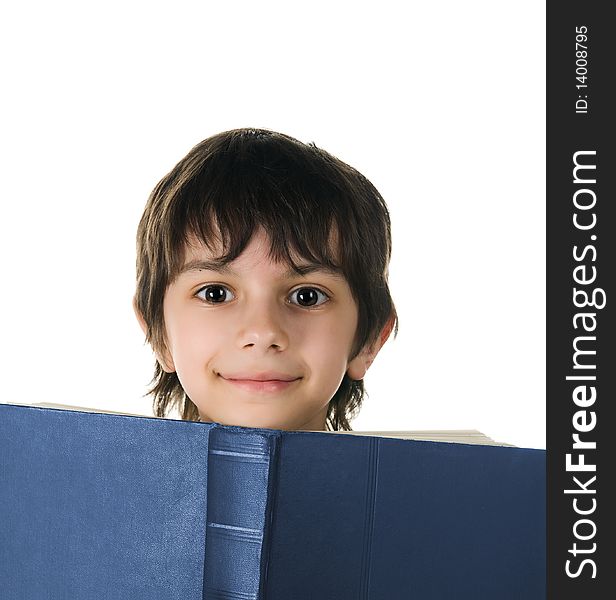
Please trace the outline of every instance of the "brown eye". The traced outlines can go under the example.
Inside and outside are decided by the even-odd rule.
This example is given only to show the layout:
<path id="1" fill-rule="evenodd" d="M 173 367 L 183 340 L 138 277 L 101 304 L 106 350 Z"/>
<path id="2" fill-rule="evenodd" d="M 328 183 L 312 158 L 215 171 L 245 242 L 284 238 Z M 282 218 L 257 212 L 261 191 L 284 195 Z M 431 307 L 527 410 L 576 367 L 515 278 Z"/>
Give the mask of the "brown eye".
<path id="1" fill-rule="evenodd" d="M 214 304 L 219 303 L 224 303 L 234 298 L 234 296 L 228 288 L 220 285 L 209 285 L 202 288 L 197 292 L 197 296 L 206 302 Z"/>
<path id="2" fill-rule="evenodd" d="M 291 303 L 304 307 L 311 307 L 323 304 L 329 300 L 329 296 L 317 288 L 308 287 L 304 287 L 296 290 L 291 293 L 290 300 Z"/>

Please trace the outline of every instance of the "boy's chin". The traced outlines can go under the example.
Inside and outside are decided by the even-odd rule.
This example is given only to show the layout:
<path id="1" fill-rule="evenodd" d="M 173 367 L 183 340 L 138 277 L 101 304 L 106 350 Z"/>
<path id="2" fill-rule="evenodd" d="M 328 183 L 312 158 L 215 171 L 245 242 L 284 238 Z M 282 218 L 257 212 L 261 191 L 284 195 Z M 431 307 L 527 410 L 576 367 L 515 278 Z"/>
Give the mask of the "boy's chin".
<path id="1" fill-rule="evenodd" d="M 306 419 L 298 418 L 292 419 L 287 416 L 267 414 L 262 412 L 252 411 L 239 414 L 217 414 L 207 415 L 200 413 L 202 422 L 214 422 L 222 425 L 243 427 L 248 428 L 269 429 L 290 431 L 305 430 L 325 430 L 325 418 L 321 424 L 321 419 Z"/>

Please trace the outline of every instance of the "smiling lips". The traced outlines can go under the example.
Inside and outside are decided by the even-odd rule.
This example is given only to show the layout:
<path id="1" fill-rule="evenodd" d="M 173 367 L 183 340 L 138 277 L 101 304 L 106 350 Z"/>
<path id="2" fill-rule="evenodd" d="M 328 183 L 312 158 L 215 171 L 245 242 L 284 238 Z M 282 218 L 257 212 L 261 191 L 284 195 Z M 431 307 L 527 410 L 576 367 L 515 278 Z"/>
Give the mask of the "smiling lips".
<path id="1" fill-rule="evenodd" d="M 282 391 L 288 388 L 295 382 L 301 379 L 301 377 L 295 377 L 287 375 L 283 373 L 273 372 L 247 373 L 239 373 L 225 376 L 219 373 L 220 376 L 234 386 L 252 392 L 277 392 Z"/>

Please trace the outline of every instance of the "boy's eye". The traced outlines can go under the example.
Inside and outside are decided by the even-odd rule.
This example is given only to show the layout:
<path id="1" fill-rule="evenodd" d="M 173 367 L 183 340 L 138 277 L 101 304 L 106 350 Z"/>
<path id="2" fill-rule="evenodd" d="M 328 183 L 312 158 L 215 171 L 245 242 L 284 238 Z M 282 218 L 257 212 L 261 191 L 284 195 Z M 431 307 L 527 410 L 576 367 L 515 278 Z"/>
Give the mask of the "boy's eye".
<path id="1" fill-rule="evenodd" d="M 329 296 L 317 288 L 308 287 L 304 287 L 293 291 L 290 297 L 290 303 L 305 307 L 310 307 L 322 304 L 329 300 Z"/>
<path id="2" fill-rule="evenodd" d="M 234 298 L 232 292 L 227 288 L 221 285 L 208 285 L 199 290 L 196 295 L 202 299 L 209 303 L 224 303 Z"/>

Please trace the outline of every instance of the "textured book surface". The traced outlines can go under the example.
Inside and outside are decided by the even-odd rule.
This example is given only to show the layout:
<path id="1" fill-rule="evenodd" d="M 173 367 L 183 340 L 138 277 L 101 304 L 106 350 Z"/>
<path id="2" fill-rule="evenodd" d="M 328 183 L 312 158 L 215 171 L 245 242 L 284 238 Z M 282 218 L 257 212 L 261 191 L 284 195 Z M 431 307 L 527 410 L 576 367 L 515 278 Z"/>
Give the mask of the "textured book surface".
<path id="1" fill-rule="evenodd" d="M 247 600 L 492 598 L 533 600 L 545 597 L 545 451 L 496 446 L 457 444 L 348 435 L 257 430 L 190 422 L 7 405 L 0 406 L 0 590 L 6 599 L 238 599 Z"/>

